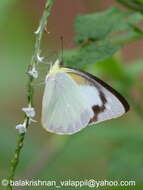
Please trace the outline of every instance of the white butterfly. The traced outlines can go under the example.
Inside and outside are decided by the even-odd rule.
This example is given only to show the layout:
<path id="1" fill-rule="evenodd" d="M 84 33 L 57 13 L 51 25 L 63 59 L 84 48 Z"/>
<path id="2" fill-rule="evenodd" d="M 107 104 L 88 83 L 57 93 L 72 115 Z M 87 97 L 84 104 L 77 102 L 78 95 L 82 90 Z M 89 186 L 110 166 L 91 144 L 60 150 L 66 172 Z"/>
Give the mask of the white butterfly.
<path id="1" fill-rule="evenodd" d="M 42 124 L 44 128 L 48 131 L 59 134 L 73 134 L 79 131 L 84 128 L 88 125 L 96 124 L 105 120 L 109 120 L 110 119 L 119 117 L 129 110 L 129 106 L 127 102 L 118 92 L 101 80 L 94 76 L 88 73 L 84 72 L 80 70 L 70 68 L 62 67 L 60 62 L 57 60 L 52 67 L 46 77 L 45 83 L 45 87 L 42 105 Z"/>

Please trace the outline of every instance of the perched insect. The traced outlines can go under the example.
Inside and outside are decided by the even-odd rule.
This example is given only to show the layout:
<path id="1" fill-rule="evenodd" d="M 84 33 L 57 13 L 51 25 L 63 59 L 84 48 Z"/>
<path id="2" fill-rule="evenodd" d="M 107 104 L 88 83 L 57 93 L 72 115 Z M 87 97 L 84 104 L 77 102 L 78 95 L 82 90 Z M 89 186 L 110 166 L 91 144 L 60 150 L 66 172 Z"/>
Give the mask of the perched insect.
<path id="1" fill-rule="evenodd" d="M 98 78 L 88 73 L 83 71 L 62 66 L 62 61 L 61 63 L 58 59 L 53 65 L 50 70 L 46 77 L 45 83 L 45 87 L 42 105 L 42 124 L 44 128 L 48 131 L 59 134 L 73 134 L 79 131 L 89 125 L 96 124 L 103 121 L 119 117 L 129 110 L 129 106 L 126 100 L 115 90 L 107 84 Z"/>

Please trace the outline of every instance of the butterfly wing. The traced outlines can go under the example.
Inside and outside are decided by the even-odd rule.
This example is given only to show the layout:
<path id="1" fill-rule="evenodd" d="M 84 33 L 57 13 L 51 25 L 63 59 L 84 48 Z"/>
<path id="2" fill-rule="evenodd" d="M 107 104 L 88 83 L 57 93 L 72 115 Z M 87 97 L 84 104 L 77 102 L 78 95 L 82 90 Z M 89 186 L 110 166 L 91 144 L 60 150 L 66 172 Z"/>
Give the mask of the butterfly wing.
<path id="1" fill-rule="evenodd" d="M 88 97 L 89 103 L 92 108 L 93 112 L 94 110 L 94 115 L 92 119 L 90 120 L 89 124 L 94 124 L 107 120 L 119 117 L 129 110 L 129 105 L 122 95 L 115 90 L 110 86 L 98 78 L 86 72 L 84 72 L 80 70 L 68 68 L 65 68 L 65 70 L 76 82 L 81 89 L 84 94 Z"/>
<path id="2" fill-rule="evenodd" d="M 82 90 L 74 80 L 69 75 L 64 72 L 58 72 L 55 74 L 47 77 L 45 88 L 42 105 L 42 124 L 45 129 L 51 132 L 57 133 L 60 134 L 71 134 L 75 133 L 79 131 L 83 128 L 87 126 L 91 119 L 94 115 L 94 113 L 88 101 L 86 94 L 84 94 Z"/>

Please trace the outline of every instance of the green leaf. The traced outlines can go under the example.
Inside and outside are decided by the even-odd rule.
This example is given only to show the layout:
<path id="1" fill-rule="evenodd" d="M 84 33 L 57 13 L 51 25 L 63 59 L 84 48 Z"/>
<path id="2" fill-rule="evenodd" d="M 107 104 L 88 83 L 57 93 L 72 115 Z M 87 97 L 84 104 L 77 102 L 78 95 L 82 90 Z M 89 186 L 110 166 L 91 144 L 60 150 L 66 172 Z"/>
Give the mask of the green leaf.
<path id="1" fill-rule="evenodd" d="M 128 30 L 132 30 L 130 29 L 134 30 L 134 27 L 133 26 L 137 24 L 143 20 L 142 14 L 141 14 L 137 12 L 134 13 L 130 12 L 126 12 L 126 16 L 123 18 L 122 19 L 122 20 L 117 21 L 117 22 L 114 26 L 112 32 L 120 32 L 126 30 L 124 31 Z"/>
<path id="2" fill-rule="evenodd" d="M 76 66 L 82 68 L 87 64 L 92 64 L 103 61 L 113 56 L 113 55 L 121 46 L 121 45 L 140 38 L 143 36 L 143 33 L 141 29 L 135 26 L 137 24 L 142 20 L 142 15 L 139 13 L 122 10 L 116 7 L 112 7 L 106 11 L 100 13 L 84 15 L 82 16 L 78 16 L 75 23 L 75 28 L 77 33 L 76 38 L 77 43 L 81 45 L 80 49 L 76 49 L 70 53 L 67 54 L 71 56 L 66 56 L 66 64 L 72 66 Z"/>
<path id="3" fill-rule="evenodd" d="M 143 32 L 141 35 L 141 32 L 140 32 L 131 31 L 127 32 L 123 34 L 113 38 L 112 40 L 113 44 L 118 44 L 123 45 L 133 41 L 138 40 L 143 37 Z"/>
<path id="4" fill-rule="evenodd" d="M 75 54 L 75 51 L 72 55 L 72 56 L 65 58 L 65 64 L 71 66 L 75 66 L 82 67 L 86 64 L 93 64 L 97 62 L 99 62 L 108 58 L 112 56 L 112 55 L 121 47 L 112 45 L 109 41 L 105 41 L 99 44 L 99 45 L 94 42 L 87 45 L 83 48 L 79 49 Z"/>
<path id="5" fill-rule="evenodd" d="M 113 7 L 108 10 L 103 12 L 92 14 L 78 16 L 75 23 L 76 34 L 77 32 L 76 40 L 78 43 L 82 43 L 85 41 L 89 40 L 96 41 L 103 40 L 108 37 L 109 37 L 109 34 L 111 34 L 114 32 L 118 32 L 132 28 L 132 25 L 139 23 L 142 19 L 142 15 L 139 13 L 134 13 L 125 11 L 120 9 L 116 7 Z"/>

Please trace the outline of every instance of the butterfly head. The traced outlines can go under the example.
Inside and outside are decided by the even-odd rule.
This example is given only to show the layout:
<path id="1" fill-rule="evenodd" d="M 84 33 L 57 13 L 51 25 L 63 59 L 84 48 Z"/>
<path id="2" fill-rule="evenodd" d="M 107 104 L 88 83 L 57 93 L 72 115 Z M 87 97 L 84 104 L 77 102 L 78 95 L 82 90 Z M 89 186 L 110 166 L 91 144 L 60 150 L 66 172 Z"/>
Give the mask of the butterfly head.
<path id="1" fill-rule="evenodd" d="M 56 61 L 51 64 L 51 67 L 49 73 L 48 71 L 48 75 L 51 75 L 56 73 L 60 71 L 60 70 L 63 65 L 63 61 L 60 61 L 58 58 Z"/>

